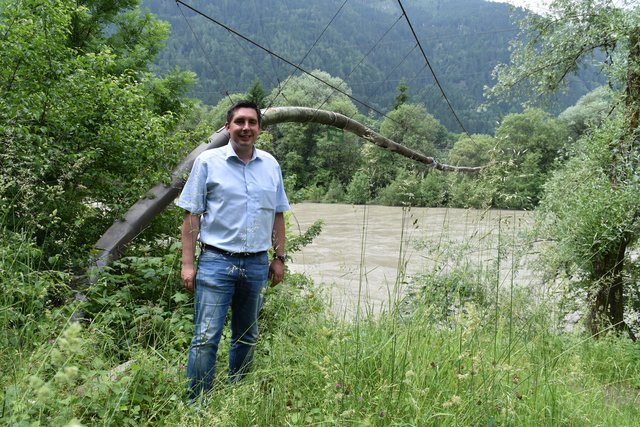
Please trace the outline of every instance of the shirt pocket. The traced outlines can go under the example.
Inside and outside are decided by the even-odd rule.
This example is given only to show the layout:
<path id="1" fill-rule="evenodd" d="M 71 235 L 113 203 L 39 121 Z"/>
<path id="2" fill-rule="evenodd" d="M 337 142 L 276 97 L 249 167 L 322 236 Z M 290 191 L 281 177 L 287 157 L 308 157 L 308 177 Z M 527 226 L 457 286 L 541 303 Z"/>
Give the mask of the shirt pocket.
<path id="1" fill-rule="evenodd" d="M 278 192 L 266 189 L 262 189 L 260 196 L 260 208 L 265 210 L 274 211 L 276 207 L 277 193 Z"/>

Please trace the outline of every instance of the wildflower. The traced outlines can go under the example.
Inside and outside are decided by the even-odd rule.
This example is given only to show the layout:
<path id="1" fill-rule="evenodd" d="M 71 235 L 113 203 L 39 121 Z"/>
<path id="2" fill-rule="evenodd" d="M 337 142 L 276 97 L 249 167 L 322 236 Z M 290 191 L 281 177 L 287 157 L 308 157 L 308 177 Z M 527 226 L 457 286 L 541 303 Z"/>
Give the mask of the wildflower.
<path id="1" fill-rule="evenodd" d="M 346 410 L 339 415 L 342 417 L 353 417 L 355 414 L 355 410 L 353 409 L 350 409 Z"/>
<path id="2" fill-rule="evenodd" d="M 53 391 L 51 388 L 48 384 L 44 384 L 38 389 L 36 393 L 38 400 L 43 401 L 45 401 L 53 395 Z"/>
<path id="3" fill-rule="evenodd" d="M 443 402 L 443 407 L 448 408 L 450 407 L 459 405 L 461 401 L 461 399 L 459 396 L 455 395 L 453 395 L 450 400 L 444 403 Z"/>
<path id="4" fill-rule="evenodd" d="M 385 416 L 385 411 L 383 410 L 381 410 L 379 414 L 380 418 L 384 418 Z"/>
<path id="5" fill-rule="evenodd" d="M 410 370 L 406 372 L 405 373 L 405 378 L 403 379 L 403 383 L 409 385 L 407 384 L 411 384 L 412 378 L 414 376 L 414 372 Z"/>
<path id="6" fill-rule="evenodd" d="M 342 387 L 343 386 L 339 383 L 335 383 L 337 384 L 335 386 L 336 390 L 340 390 Z"/>
<path id="7" fill-rule="evenodd" d="M 76 366 L 69 366 L 64 368 L 64 375 L 66 375 L 69 380 L 72 381 L 77 377 L 79 372 L 79 368 Z"/>
<path id="8" fill-rule="evenodd" d="M 29 384 L 33 389 L 37 389 L 41 387 L 44 383 L 44 381 L 37 376 L 35 375 L 29 377 Z"/>

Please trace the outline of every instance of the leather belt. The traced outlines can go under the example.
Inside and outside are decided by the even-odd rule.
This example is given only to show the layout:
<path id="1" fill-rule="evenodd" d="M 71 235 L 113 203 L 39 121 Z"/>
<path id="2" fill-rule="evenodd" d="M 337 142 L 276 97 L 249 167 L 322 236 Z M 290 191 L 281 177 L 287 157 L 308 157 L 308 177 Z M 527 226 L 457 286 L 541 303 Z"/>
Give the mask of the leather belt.
<path id="1" fill-rule="evenodd" d="M 259 256 L 264 254 L 268 251 L 252 252 L 232 252 L 224 250 L 208 244 L 203 244 L 204 251 L 205 250 L 221 254 L 226 256 L 235 257 L 248 257 Z"/>

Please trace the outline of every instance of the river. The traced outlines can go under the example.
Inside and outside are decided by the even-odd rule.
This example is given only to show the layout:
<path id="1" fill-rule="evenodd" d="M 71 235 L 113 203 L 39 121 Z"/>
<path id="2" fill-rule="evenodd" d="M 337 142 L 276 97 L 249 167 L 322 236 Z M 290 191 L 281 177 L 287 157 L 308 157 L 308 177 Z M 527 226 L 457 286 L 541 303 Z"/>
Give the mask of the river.
<path id="1" fill-rule="evenodd" d="M 516 254 L 523 245 L 520 233 L 530 228 L 531 213 L 522 211 L 452 209 L 448 208 L 412 208 L 334 204 L 301 203 L 292 206 L 291 226 L 299 232 L 305 230 L 319 218 L 323 221 L 322 233 L 309 245 L 293 255 L 289 267 L 290 271 L 306 274 L 327 290 L 335 314 L 351 319 L 359 307 L 365 312 L 378 313 L 388 307 L 390 301 L 403 294 L 413 275 L 440 269 L 454 268 L 461 263 L 473 263 L 478 269 L 499 265 L 499 281 L 501 285 L 509 284 L 528 285 L 537 278 L 527 266 L 526 258 Z M 511 241 L 515 243 L 499 253 L 498 246 L 503 247 Z"/>

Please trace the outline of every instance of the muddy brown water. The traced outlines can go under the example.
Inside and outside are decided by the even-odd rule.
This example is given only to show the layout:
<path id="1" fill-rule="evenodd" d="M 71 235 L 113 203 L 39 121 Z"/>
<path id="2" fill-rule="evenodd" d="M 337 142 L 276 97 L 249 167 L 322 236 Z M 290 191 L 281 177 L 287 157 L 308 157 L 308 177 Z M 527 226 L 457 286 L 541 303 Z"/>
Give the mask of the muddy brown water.
<path id="1" fill-rule="evenodd" d="M 292 206 L 291 227 L 303 231 L 320 218 L 323 222 L 322 233 L 310 244 L 293 255 L 288 267 L 291 271 L 308 275 L 326 290 L 335 314 L 351 319 L 357 311 L 377 313 L 388 308 L 391 302 L 401 297 L 415 274 L 432 272 L 436 269 L 450 269 L 471 262 L 477 270 L 499 266 L 498 280 L 501 286 L 514 284 L 527 286 L 536 281 L 536 276 L 528 266 L 531 255 L 522 255 L 520 249 L 525 247 L 522 232 L 530 228 L 532 218 L 530 213 L 522 211 L 452 209 L 448 208 L 409 208 L 378 206 L 359 206 L 340 204 L 301 203 Z M 508 248 L 499 253 L 497 247 Z"/>

